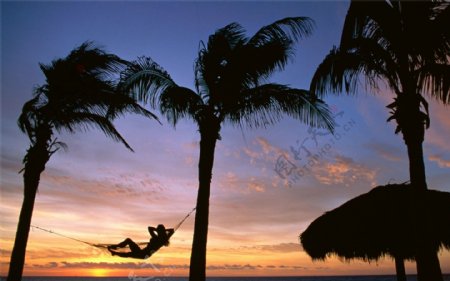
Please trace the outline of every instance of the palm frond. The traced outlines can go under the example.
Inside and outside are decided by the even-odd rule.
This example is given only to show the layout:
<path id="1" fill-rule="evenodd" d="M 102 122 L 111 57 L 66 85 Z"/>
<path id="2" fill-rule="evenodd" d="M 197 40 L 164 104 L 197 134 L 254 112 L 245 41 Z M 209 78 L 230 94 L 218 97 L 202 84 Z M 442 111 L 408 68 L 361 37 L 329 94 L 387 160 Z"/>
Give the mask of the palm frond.
<path id="1" fill-rule="evenodd" d="M 260 46 L 276 41 L 283 41 L 290 40 L 297 41 L 303 38 L 311 35 L 314 25 L 314 21 L 307 17 L 289 17 L 277 21 L 269 25 L 263 27 L 249 40 L 248 44 L 254 46 Z"/>
<path id="2" fill-rule="evenodd" d="M 365 87 L 375 92 L 379 89 L 377 85 L 382 80 L 386 81 L 389 86 L 393 89 L 395 93 L 400 93 L 398 71 L 396 63 L 391 58 L 389 53 L 376 43 L 369 39 L 354 39 L 348 49 L 342 49 L 334 47 L 318 67 L 315 72 L 311 81 L 310 90 L 321 97 L 327 92 L 357 94 L 359 83 L 359 79 L 365 77 Z"/>
<path id="3" fill-rule="evenodd" d="M 96 112 L 102 111 L 102 113 L 106 112 L 111 102 L 111 95 L 115 93 L 116 81 L 113 76 L 118 74 L 117 72 L 125 66 L 126 62 L 113 54 L 109 54 L 98 48 L 91 42 L 85 42 L 79 47 L 75 49 L 65 58 L 55 60 L 49 65 L 39 64 L 46 77 L 45 94 L 47 101 L 47 106 L 56 112 L 69 112 L 75 108 L 95 108 Z"/>
<path id="4" fill-rule="evenodd" d="M 34 97 L 34 98 L 30 100 L 25 103 L 22 109 L 22 111 L 18 119 L 18 125 L 22 132 L 26 133 L 29 137 L 31 134 L 33 126 L 32 123 L 36 118 L 37 112 L 37 108 L 36 104 L 38 101 L 39 97 Z"/>
<path id="5" fill-rule="evenodd" d="M 218 30 L 210 36 L 206 45 L 202 43 L 195 64 L 195 83 L 197 91 L 205 102 L 216 107 L 221 107 L 225 104 L 232 102 L 235 96 L 240 94 L 241 90 L 250 89 L 263 83 L 275 71 L 283 69 L 294 54 L 294 43 L 301 38 L 309 35 L 312 31 L 313 21 L 305 17 L 297 17 L 295 18 L 286 18 L 275 22 L 262 28 L 250 39 L 245 36 L 243 27 L 236 23 L 232 23 Z"/>
<path id="6" fill-rule="evenodd" d="M 98 76 L 103 79 L 107 78 L 114 77 L 124 69 L 128 62 L 124 60 L 113 54 L 107 53 L 101 48 L 96 46 L 94 42 L 90 41 L 86 41 L 77 48 L 73 50 L 65 60 L 74 64 L 77 69 L 77 71 L 81 73 L 85 72 L 91 76 Z"/>
<path id="7" fill-rule="evenodd" d="M 196 120 L 196 116 L 198 112 L 203 104 L 203 102 L 200 96 L 190 89 L 184 87 L 174 86 L 166 89 L 164 93 L 160 97 L 160 101 L 159 101 L 161 113 L 166 116 L 169 121 L 174 127 L 180 118 L 191 118 Z"/>
<path id="8" fill-rule="evenodd" d="M 314 21 L 307 17 L 292 17 L 282 19 L 261 28 L 248 42 L 240 52 L 238 61 L 241 62 L 237 68 L 244 67 L 245 71 L 250 78 L 252 82 L 267 78 L 275 71 L 283 70 L 289 61 L 293 59 L 295 48 L 294 43 L 303 38 L 311 35 L 314 25 Z"/>
<path id="9" fill-rule="evenodd" d="M 45 97 L 42 87 L 39 87 L 34 90 L 34 97 L 25 103 L 23 107 L 22 106 L 22 111 L 18 119 L 17 123 L 22 132 L 26 133 L 32 143 L 36 142 L 36 132 L 39 126 L 43 123 L 47 123 L 48 121 L 43 113 L 42 108 L 46 103 Z"/>
<path id="10" fill-rule="evenodd" d="M 155 115 L 142 107 L 132 98 L 116 90 L 119 71 L 129 64 L 117 56 L 106 52 L 91 42 L 85 42 L 71 52 L 67 57 L 54 60 L 49 64 L 39 64 L 46 78 L 46 83 L 35 90 L 33 99 L 26 103 L 18 120 L 18 125 L 29 137 L 32 142 L 39 138 L 38 134 L 45 132 L 49 141 L 53 132 L 47 133 L 54 129 L 58 131 L 65 130 L 73 132 L 77 129 L 85 129 L 95 126 L 101 129 L 106 135 L 111 137 L 115 140 L 124 143 L 127 148 L 131 149 L 120 134 L 116 130 L 111 122 L 114 118 L 127 112 L 131 112 L 141 114 L 147 117 L 157 119 Z"/>
<path id="11" fill-rule="evenodd" d="M 88 112 L 73 112 L 68 118 L 62 119 L 58 119 L 54 120 L 53 124 L 55 128 L 58 132 L 65 130 L 71 133 L 79 130 L 86 131 L 92 128 L 97 128 L 101 130 L 105 135 L 116 141 L 123 143 L 129 150 L 134 151 L 117 130 L 110 120 L 104 116 L 102 116 Z"/>
<path id="12" fill-rule="evenodd" d="M 120 93 L 115 93 L 110 95 L 108 103 L 108 110 L 106 116 L 108 119 L 112 120 L 127 113 L 132 113 L 141 115 L 151 119 L 155 119 L 159 123 L 161 124 L 157 116 L 137 103 L 137 102 L 134 98 L 124 94 Z"/>
<path id="13" fill-rule="evenodd" d="M 339 93 L 344 92 L 355 94 L 357 91 L 358 77 L 362 71 L 363 67 L 359 56 L 353 53 L 341 52 L 338 48 L 334 47 L 321 63 L 316 70 L 311 81 L 310 90 L 319 96 L 323 96 L 325 93 L 330 92 Z"/>
<path id="14" fill-rule="evenodd" d="M 288 63 L 290 59 L 292 59 L 294 55 L 294 41 L 286 39 L 287 40 L 274 40 L 261 45 L 254 46 L 248 44 L 237 50 L 236 51 L 233 68 L 230 67 L 229 73 L 239 78 L 241 84 L 248 88 L 253 87 L 264 82 L 276 71 L 283 70 Z"/>
<path id="15" fill-rule="evenodd" d="M 58 141 L 56 137 L 49 145 L 48 151 L 50 156 L 52 155 L 59 150 L 62 149 L 65 151 L 69 150 L 68 149 L 68 147 L 66 143 Z"/>
<path id="16" fill-rule="evenodd" d="M 372 38 L 378 41 L 385 41 L 386 38 L 392 43 L 397 40 L 402 40 L 398 38 L 401 33 L 401 28 L 399 18 L 399 7 L 394 1 L 390 3 L 387 1 L 351 1 L 351 3 L 346 16 L 342 33 L 340 47 L 343 48 L 347 48 L 347 42 L 351 42 L 354 38 Z"/>
<path id="17" fill-rule="evenodd" d="M 433 63 L 437 60 L 444 61 L 448 60 L 448 56 L 450 49 L 450 30 L 446 27 L 450 24 L 450 20 L 445 16 L 448 15 L 449 5 L 441 1 L 374 1 L 370 2 L 352 1 L 346 18 L 341 39 L 340 49 L 348 49 L 354 39 L 361 38 L 367 38 L 377 43 L 391 53 L 391 57 L 404 66 L 405 68 L 407 63 L 409 69 L 416 69 L 424 64 Z"/>
<path id="18" fill-rule="evenodd" d="M 418 88 L 425 93 L 432 97 L 436 98 L 444 104 L 450 103 L 450 64 L 427 64 L 427 65 L 418 70 Z"/>
<path id="19" fill-rule="evenodd" d="M 169 87 L 176 86 L 175 83 L 166 71 L 149 57 L 140 57 L 135 61 L 131 62 L 125 70 L 121 74 L 121 78 L 118 87 L 120 91 L 129 93 L 137 99 L 145 103 L 149 103 L 155 109 L 158 105 L 159 95 L 165 91 Z"/>
<path id="20" fill-rule="evenodd" d="M 201 43 L 197 58 L 195 62 L 195 83 L 197 91 L 206 100 L 210 98 L 210 94 L 216 92 L 221 86 L 223 79 L 226 75 L 225 71 L 227 70 L 234 59 L 234 50 L 240 47 L 248 40 L 245 35 L 245 30 L 237 23 L 232 23 L 220 29 L 219 29 L 213 34 L 209 36 L 207 44 Z"/>
<path id="21" fill-rule="evenodd" d="M 219 29 L 213 34 L 209 36 L 206 48 L 207 48 L 208 53 L 212 53 L 212 57 L 216 57 L 223 56 L 227 57 L 229 51 L 233 50 L 236 46 L 244 44 L 248 40 L 245 35 L 245 29 L 238 23 L 234 22 L 229 24 L 224 27 Z M 214 53 L 218 51 L 218 54 Z"/>
<path id="22" fill-rule="evenodd" d="M 59 85 L 63 85 L 68 82 L 73 85 L 77 85 L 76 81 L 83 81 L 88 80 L 85 82 L 99 81 L 112 84 L 119 72 L 125 68 L 128 62 L 113 54 L 106 53 L 106 52 L 98 47 L 96 47 L 94 43 L 88 41 L 71 51 L 67 57 L 54 60 L 49 64 L 40 64 L 40 67 L 46 77 L 47 84 L 51 86 Z"/>
<path id="23" fill-rule="evenodd" d="M 405 1 L 402 5 L 402 18 L 405 27 L 404 29 L 405 37 L 408 38 L 406 44 L 410 53 L 415 57 L 428 58 L 430 63 L 436 60 L 444 61 L 448 60 L 450 37 L 450 32 L 448 27 L 450 24 L 450 6 L 448 2 L 440 1 Z"/>
<path id="24" fill-rule="evenodd" d="M 209 99 L 209 90 L 208 85 L 205 79 L 204 74 L 205 65 L 204 58 L 207 53 L 206 48 L 203 42 L 200 42 L 200 46 L 199 48 L 198 55 L 194 63 L 194 80 L 195 88 L 197 92 L 202 99 L 206 101 Z"/>
<path id="25" fill-rule="evenodd" d="M 327 128 L 332 131 L 334 127 L 333 117 L 326 104 L 308 91 L 288 87 L 288 86 L 273 83 L 263 85 L 247 90 L 242 93 L 241 97 L 232 107 L 224 108 L 225 115 L 224 119 L 234 124 L 245 125 L 252 127 L 264 127 L 277 122 L 285 115 L 299 120 L 311 126 Z"/>

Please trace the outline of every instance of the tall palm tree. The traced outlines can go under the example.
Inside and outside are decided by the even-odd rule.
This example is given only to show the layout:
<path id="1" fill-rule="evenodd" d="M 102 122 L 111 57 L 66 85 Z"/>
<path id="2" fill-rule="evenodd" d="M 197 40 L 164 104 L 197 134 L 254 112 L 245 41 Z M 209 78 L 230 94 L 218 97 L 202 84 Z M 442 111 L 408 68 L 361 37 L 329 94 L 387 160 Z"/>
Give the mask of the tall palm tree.
<path id="1" fill-rule="evenodd" d="M 265 127 L 280 120 L 284 114 L 300 120 L 310 125 L 326 127 L 332 129 L 333 125 L 332 118 L 325 104 L 307 91 L 293 88 L 279 84 L 266 82 L 271 74 L 284 68 L 293 55 L 293 45 L 299 39 L 310 34 L 312 29 L 312 22 L 309 18 L 298 17 L 282 19 L 262 28 L 249 39 L 245 34 L 245 30 L 237 23 L 232 23 L 218 30 L 210 36 L 207 43 L 201 42 L 195 65 L 195 90 L 179 86 L 163 68 L 149 58 L 140 58 L 122 74 L 123 88 L 129 90 L 141 100 L 149 103 L 154 108 L 158 108 L 174 126 L 182 118 L 191 118 L 198 126 L 200 138 L 199 172 L 198 176 L 199 184 L 196 208 L 195 225 L 190 265 L 189 281 L 205 281 L 206 255 L 210 189 L 216 141 L 220 139 L 221 126 L 225 122 L 238 126 Z"/>
<path id="2" fill-rule="evenodd" d="M 433 98 L 445 104 L 450 102 L 450 24 L 450 13 L 449 4 L 441 1 L 395 1 L 352 1 L 346 17 L 339 47 L 334 47 L 317 69 L 311 83 L 311 90 L 319 95 L 329 92 L 342 93 L 356 93 L 360 77 L 365 76 L 365 85 L 367 89 L 388 88 L 394 95 L 394 102 L 387 106 L 392 112 L 388 121 L 395 120 L 398 126 L 395 133 L 402 133 L 408 151 L 410 179 L 411 185 L 418 189 L 426 190 L 427 188 L 422 146 L 425 130 L 430 124 L 428 104 L 424 96 Z M 422 255 L 416 258 L 419 280 L 442 280 L 437 254 L 423 248 Z M 396 261 L 400 271 L 403 263 Z"/>
<path id="3" fill-rule="evenodd" d="M 14 281 L 21 280 L 29 231 L 35 199 L 41 175 L 52 154 L 65 145 L 57 140 L 54 134 L 64 130 L 74 133 L 77 129 L 87 129 L 94 127 L 101 129 L 106 135 L 122 143 L 130 150 L 132 149 L 111 123 L 112 119 L 126 112 L 133 112 L 152 118 L 156 118 L 153 114 L 141 107 L 129 96 L 116 91 L 116 83 L 113 76 L 115 72 L 118 72 L 126 66 L 126 62 L 114 55 L 107 53 L 96 47 L 90 42 L 86 42 L 71 52 L 66 58 L 54 60 L 50 65 L 39 64 L 46 78 L 46 83 L 34 90 L 34 97 L 24 104 L 18 123 L 21 130 L 27 134 L 31 143 L 23 160 L 24 198 L 18 224 L 15 241 L 12 253 L 8 277 L 7 281 Z"/>

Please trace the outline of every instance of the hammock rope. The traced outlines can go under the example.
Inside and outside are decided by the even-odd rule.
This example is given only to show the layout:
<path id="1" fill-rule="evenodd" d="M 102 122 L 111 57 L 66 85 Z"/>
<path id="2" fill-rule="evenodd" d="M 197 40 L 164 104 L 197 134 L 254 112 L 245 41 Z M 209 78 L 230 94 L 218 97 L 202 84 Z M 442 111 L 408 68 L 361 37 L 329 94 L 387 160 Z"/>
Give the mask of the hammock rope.
<path id="1" fill-rule="evenodd" d="M 33 225 L 29 225 L 33 228 L 39 229 L 39 230 L 43 231 L 60 236 L 68 239 L 82 243 L 95 247 L 98 247 L 96 246 L 101 244 L 96 244 L 85 241 L 75 238 L 59 233 L 55 232 L 51 230 L 45 229 L 38 226 Z"/>
<path id="2" fill-rule="evenodd" d="M 184 222 L 196 209 L 196 207 L 194 207 L 179 223 L 174 227 L 174 231 L 175 233 L 178 229 Z"/>
<path id="3" fill-rule="evenodd" d="M 33 228 L 53 234 L 62 237 L 78 242 L 83 243 L 90 246 L 98 248 L 106 248 L 111 245 L 115 245 L 113 244 L 99 244 L 93 243 L 79 239 L 62 234 L 54 231 L 37 226 L 33 225 L 29 225 Z M 174 234 L 187 219 L 196 209 L 195 207 L 174 227 Z M 149 243 L 147 242 L 140 242 L 136 244 L 143 245 Z"/>

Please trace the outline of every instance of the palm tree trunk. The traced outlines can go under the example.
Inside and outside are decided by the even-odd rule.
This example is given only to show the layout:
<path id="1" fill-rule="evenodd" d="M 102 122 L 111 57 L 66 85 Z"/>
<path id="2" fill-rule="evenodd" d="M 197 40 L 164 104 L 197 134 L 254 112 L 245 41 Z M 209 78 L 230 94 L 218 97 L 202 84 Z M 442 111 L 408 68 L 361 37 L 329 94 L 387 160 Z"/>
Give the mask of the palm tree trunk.
<path id="1" fill-rule="evenodd" d="M 438 256 L 436 251 L 432 251 L 431 248 L 425 248 L 420 252 L 416 258 L 417 272 L 418 281 L 443 281 L 443 278 L 439 262 Z"/>
<path id="2" fill-rule="evenodd" d="M 410 176 L 411 186 L 419 190 L 426 190 L 427 186 L 426 179 L 422 145 L 423 137 L 421 139 L 416 136 L 414 136 L 406 143 L 408 152 Z M 416 262 L 418 281 L 443 281 L 437 251 L 431 247 L 421 249 L 416 258 Z M 426 233 L 427 229 L 418 230 L 424 238 L 422 240 L 426 241 L 427 237 Z M 420 215 L 419 214 L 418 219 L 427 219 Z"/>
<path id="3" fill-rule="evenodd" d="M 420 113 L 420 105 L 416 100 L 416 105 L 409 107 L 405 107 L 408 111 L 405 117 L 409 118 L 409 122 L 403 122 L 408 125 L 403 126 L 403 134 L 408 153 L 410 178 L 411 186 L 418 190 L 424 190 L 428 189 L 426 181 L 426 177 L 422 144 L 424 139 L 425 131 L 423 120 Z M 418 281 L 442 281 L 443 279 L 440 267 L 437 251 L 432 248 L 434 247 L 423 247 L 416 256 L 416 262 Z M 427 229 L 418 229 L 418 235 L 423 237 L 423 240 L 426 244 L 427 238 Z M 419 214 L 416 216 L 418 220 L 428 219 Z"/>
<path id="4" fill-rule="evenodd" d="M 418 95 L 408 94 L 410 95 L 404 94 L 397 96 L 398 102 L 397 112 L 398 114 L 397 122 L 401 129 L 404 141 L 407 147 L 409 163 L 410 182 L 413 187 L 422 190 L 426 190 L 427 186 L 422 144 L 423 144 L 425 133 L 425 127 L 423 114 L 420 109 L 421 103 Z"/>
<path id="5" fill-rule="evenodd" d="M 399 257 L 395 257 L 395 264 L 397 277 L 397 281 L 405 281 L 407 280 L 406 275 L 404 263 L 404 259 Z"/>
<path id="6" fill-rule="evenodd" d="M 426 190 L 427 188 L 425 169 L 423 154 L 422 141 L 418 140 L 412 140 L 407 143 L 407 148 L 409 160 L 409 165 L 410 181 L 412 186 L 419 189 Z"/>
<path id="7" fill-rule="evenodd" d="M 215 147 L 218 135 L 219 128 L 204 127 L 200 126 L 200 132 L 201 138 L 200 143 L 199 172 L 199 186 L 197 200 L 194 232 L 190 264 L 189 281 L 204 281 L 206 277 L 206 260 L 207 240 L 208 228 L 209 206 L 210 189 Z"/>
<path id="8" fill-rule="evenodd" d="M 16 281 L 21 280 L 23 272 L 24 263 L 27 244 L 31 221 L 35 198 L 36 193 L 39 180 L 35 181 L 35 183 L 31 183 L 31 179 L 30 182 L 26 188 L 28 190 L 24 198 L 18 224 L 15 241 L 11 257 L 9 272 L 7 281 Z M 35 189 L 34 191 L 31 189 Z"/>
<path id="9" fill-rule="evenodd" d="M 24 198 L 20 215 L 14 244 L 11 256 L 9 271 L 7 281 L 18 281 L 22 279 L 23 270 L 25 261 L 26 250 L 31 222 L 35 199 L 40 179 L 40 175 L 45 168 L 45 165 L 49 158 L 49 154 L 44 143 L 44 146 L 38 145 L 31 147 L 27 155 L 28 159 L 25 168 L 23 177 L 24 179 Z"/>

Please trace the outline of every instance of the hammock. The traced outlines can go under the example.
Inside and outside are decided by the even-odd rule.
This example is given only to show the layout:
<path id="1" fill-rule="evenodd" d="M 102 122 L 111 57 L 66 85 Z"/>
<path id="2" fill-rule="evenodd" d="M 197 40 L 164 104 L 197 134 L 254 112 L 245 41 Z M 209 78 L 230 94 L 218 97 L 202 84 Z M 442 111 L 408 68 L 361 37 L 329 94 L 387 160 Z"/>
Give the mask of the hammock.
<path id="1" fill-rule="evenodd" d="M 98 248 L 107 249 L 108 246 L 114 245 L 116 244 L 97 244 L 82 240 L 72 237 L 43 228 L 38 226 L 33 225 L 29 225 L 33 228 L 50 233 L 56 235 L 75 241 L 86 244 L 87 245 Z M 174 228 L 174 234 L 178 229 L 186 220 L 196 209 L 197 208 L 193 208 Z M 144 245 L 149 243 L 147 242 L 138 242 L 137 244 L 140 245 Z"/>

